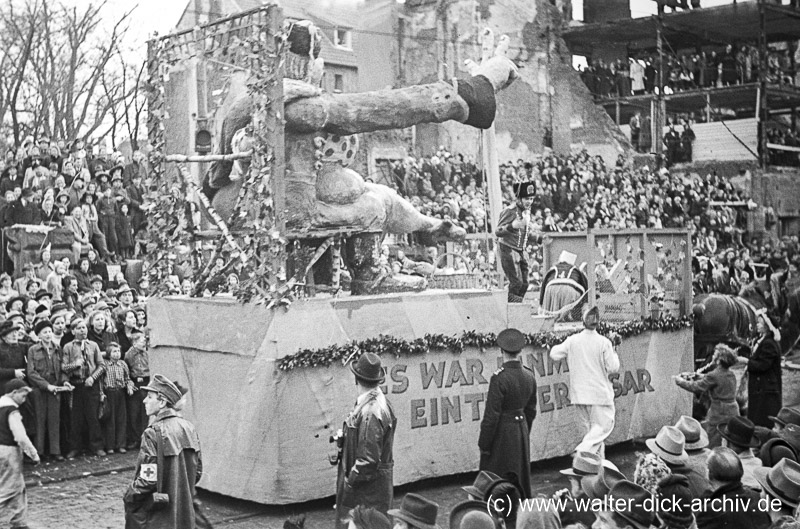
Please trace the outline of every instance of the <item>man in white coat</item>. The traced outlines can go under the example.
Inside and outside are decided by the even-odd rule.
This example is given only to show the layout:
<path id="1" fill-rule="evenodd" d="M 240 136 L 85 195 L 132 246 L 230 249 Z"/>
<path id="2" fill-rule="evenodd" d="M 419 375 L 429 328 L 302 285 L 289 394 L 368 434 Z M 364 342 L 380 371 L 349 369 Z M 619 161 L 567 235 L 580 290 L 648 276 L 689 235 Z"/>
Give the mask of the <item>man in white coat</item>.
<path id="1" fill-rule="evenodd" d="M 570 401 L 575 407 L 586 431 L 584 438 L 574 451 L 595 453 L 604 459 L 605 455 L 604 441 L 612 432 L 615 422 L 614 389 L 608 378 L 609 373 L 619 372 L 620 360 L 610 340 L 596 332 L 600 317 L 599 310 L 596 306 L 586 309 L 583 316 L 584 331 L 567 338 L 564 342 L 553 347 L 550 352 L 550 357 L 554 362 L 567 358 L 570 376 Z"/>

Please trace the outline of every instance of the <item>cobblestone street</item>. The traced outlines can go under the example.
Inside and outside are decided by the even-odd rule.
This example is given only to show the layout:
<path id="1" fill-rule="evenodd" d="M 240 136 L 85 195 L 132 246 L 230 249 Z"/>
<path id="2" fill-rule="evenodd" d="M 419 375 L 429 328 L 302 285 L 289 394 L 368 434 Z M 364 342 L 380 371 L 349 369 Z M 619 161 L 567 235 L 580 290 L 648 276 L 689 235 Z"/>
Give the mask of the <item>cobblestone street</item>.
<path id="1" fill-rule="evenodd" d="M 135 453 L 101 458 L 82 458 L 60 465 L 45 464 L 40 467 L 26 467 L 30 518 L 30 524 L 33 529 L 47 529 L 55 527 L 78 527 L 88 529 L 117 529 L 123 527 L 124 513 L 122 496 L 132 476 L 135 463 Z M 333 526 L 333 497 L 302 504 L 283 506 L 266 506 L 201 491 L 200 495 L 206 514 L 215 527 L 242 529 L 282 529 L 284 520 L 293 515 L 306 514 L 306 529 L 329 528 Z M 460 487 L 471 484 L 475 474 L 467 474 L 432 480 L 395 488 L 395 501 L 398 505 L 405 493 L 415 492 L 423 495 L 440 504 L 438 524 L 447 528 L 447 516 L 454 505 L 466 498 Z M 557 471 L 569 465 L 569 458 L 560 458 L 533 465 L 534 494 L 549 494 L 568 485 Z M 636 452 L 645 450 L 644 446 L 627 443 L 608 449 L 609 458 L 615 462 L 626 475 L 632 476 Z"/>

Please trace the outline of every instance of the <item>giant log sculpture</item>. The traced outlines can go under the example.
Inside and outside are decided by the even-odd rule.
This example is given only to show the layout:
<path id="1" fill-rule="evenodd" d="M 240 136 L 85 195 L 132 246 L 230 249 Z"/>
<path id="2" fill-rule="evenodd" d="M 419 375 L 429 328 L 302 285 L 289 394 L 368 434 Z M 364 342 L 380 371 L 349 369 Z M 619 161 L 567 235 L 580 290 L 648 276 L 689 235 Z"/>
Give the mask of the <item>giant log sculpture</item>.
<path id="1" fill-rule="evenodd" d="M 389 187 L 364 181 L 362 175 L 349 168 L 358 148 L 356 133 L 403 128 L 422 123 L 437 123 L 454 120 L 479 128 L 488 128 L 494 120 L 496 108 L 495 93 L 507 87 L 518 75 L 515 65 L 505 54 L 509 37 L 503 36 L 498 47 L 479 65 L 472 63 L 469 79 L 361 93 L 333 94 L 323 92 L 319 86 L 323 65 L 319 57 L 321 34 L 310 22 L 293 23 L 288 30 L 289 48 L 284 93 L 286 172 L 285 180 L 286 198 L 285 225 L 291 232 L 337 230 L 350 233 L 420 233 L 432 242 L 463 239 L 466 231 L 448 221 L 425 216 Z M 241 175 L 247 170 L 237 162 L 225 161 L 217 164 L 204 184 L 205 193 L 213 196 L 212 205 L 225 220 L 229 217 L 243 182 Z M 250 95 L 234 103 L 223 121 L 218 151 L 223 154 L 247 151 L 252 143 L 247 132 L 255 102 Z"/>

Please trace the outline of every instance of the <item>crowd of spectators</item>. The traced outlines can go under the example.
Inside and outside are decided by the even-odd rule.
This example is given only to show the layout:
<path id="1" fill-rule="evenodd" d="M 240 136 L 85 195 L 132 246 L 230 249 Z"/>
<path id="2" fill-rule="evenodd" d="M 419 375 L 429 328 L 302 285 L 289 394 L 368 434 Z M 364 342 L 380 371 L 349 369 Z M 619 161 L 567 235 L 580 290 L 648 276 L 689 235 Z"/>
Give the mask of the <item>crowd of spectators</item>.
<path id="1" fill-rule="evenodd" d="M 129 164 L 118 151 L 108 156 L 92 156 L 81 140 L 70 143 L 28 138 L 18 149 L 8 149 L 0 163 L 0 228 L 18 224 L 66 228 L 73 237 L 70 255 L 55 260 L 50 244 L 41 248 L 39 261 L 16 270 L 5 254 L 4 271 L 0 276 L 0 386 L 13 379 L 22 379 L 35 390 L 22 409 L 23 423 L 39 454 L 60 461 L 86 451 L 99 455 L 136 448 L 147 421 L 142 402 L 146 391 L 139 389 L 149 382 L 146 300 L 149 288 L 146 275 L 135 285 L 128 285 L 121 261 L 134 255 L 136 235 L 144 228 L 146 166 L 143 155 L 137 151 Z M 107 410 L 102 418 L 98 412 L 101 407 Z"/>
<path id="2" fill-rule="evenodd" d="M 72 266 L 91 248 L 98 252 L 100 259 L 112 262 L 132 256 L 135 252 L 135 236 L 144 226 L 144 212 L 142 208 L 146 195 L 144 183 L 147 177 L 146 164 L 142 152 L 134 152 L 132 161 L 127 164 L 122 153 L 116 152 L 108 156 L 93 156 L 87 152 L 83 141 L 77 140 L 68 145 L 61 141 L 52 142 L 44 136 L 36 141 L 29 137 L 18 149 L 9 148 L 0 162 L 0 228 L 16 224 L 40 224 L 66 227 L 74 233 Z"/>
<path id="3" fill-rule="evenodd" d="M 779 127 L 769 127 L 767 131 L 767 142 L 773 144 L 800 149 L 800 137 L 797 130 L 790 127 Z M 788 166 L 800 166 L 800 151 L 796 150 L 789 150 L 769 148 L 769 163 L 773 165 Z"/>
<path id="4" fill-rule="evenodd" d="M 665 94 L 702 88 L 730 86 L 758 82 L 759 78 L 759 51 L 755 44 L 731 44 L 717 50 L 673 54 L 665 52 L 664 89 Z M 580 72 L 582 79 L 594 97 L 600 99 L 658 93 L 658 56 L 646 55 L 639 57 L 606 62 L 601 59 L 595 60 Z M 772 83 L 796 84 L 796 72 L 793 68 L 791 52 L 787 49 L 769 49 L 767 60 L 767 82 Z"/>

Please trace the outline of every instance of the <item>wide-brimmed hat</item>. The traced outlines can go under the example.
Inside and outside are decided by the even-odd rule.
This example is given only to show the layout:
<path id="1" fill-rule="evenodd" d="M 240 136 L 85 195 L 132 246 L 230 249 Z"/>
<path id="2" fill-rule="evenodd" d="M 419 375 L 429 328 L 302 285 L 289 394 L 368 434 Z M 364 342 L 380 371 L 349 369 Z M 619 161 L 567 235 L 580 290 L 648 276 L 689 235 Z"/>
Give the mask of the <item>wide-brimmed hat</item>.
<path id="1" fill-rule="evenodd" d="M 499 476 L 492 472 L 488 471 L 480 471 L 476 477 L 472 485 L 462 487 L 463 490 L 472 496 L 483 500 L 489 485 L 500 478 Z"/>
<path id="2" fill-rule="evenodd" d="M 798 502 L 800 498 L 800 463 L 789 459 L 783 459 L 771 468 L 763 467 L 754 468 L 753 472 L 755 479 L 761 484 L 764 491 L 772 497 L 793 508 L 798 506 Z"/>
<path id="3" fill-rule="evenodd" d="M 594 499 L 601 499 L 607 495 L 615 483 L 626 480 L 626 477 L 620 472 L 604 466 L 598 474 L 585 476 L 581 480 L 581 488 L 588 497 Z"/>
<path id="4" fill-rule="evenodd" d="M 800 411 L 790 407 L 782 407 L 776 416 L 768 416 L 769 419 L 783 427 L 784 427 L 788 424 L 800 425 Z"/>
<path id="5" fill-rule="evenodd" d="M 780 461 L 785 458 L 797 461 L 797 455 L 794 449 L 784 440 L 780 438 L 773 438 L 764 443 L 760 449 L 759 456 L 764 467 L 771 467 L 775 465 Z"/>
<path id="6" fill-rule="evenodd" d="M 0 337 L 3 337 L 12 332 L 17 331 L 21 329 L 21 327 L 15 323 L 14 323 L 10 318 L 0 324 Z"/>
<path id="7" fill-rule="evenodd" d="M 471 500 L 467 500 L 454 506 L 449 516 L 449 529 L 462 529 L 462 521 L 466 527 L 478 529 L 485 526 L 488 529 L 492 529 L 495 527 L 493 519 L 488 513 L 486 509 L 486 505 L 483 501 Z M 485 525 L 487 517 L 490 525 Z M 479 516 L 477 513 L 484 516 Z"/>
<path id="8" fill-rule="evenodd" d="M 126 293 L 133 293 L 133 291 L 129 285 L 125 284 L 124 284 L 120 286 L 120 287 L 116 292 L 116 296 L 117 298 L 123 294 Z"/>
<path id="9" fill-rule="evenodd" d="M 357 360 L 351 362 L 350 367 L 351 370 L 357 378 L 367 382 L 375 382 L 382 383 L 385 379 L 385 372 L 382 366 L 381 361 L 379 356 L 370 352 L 362 354 Z"/>
<path id="10" fill-rule="evenodd" d="M 176 404 L 181 398 L 183 394 L 179 388 L 172 382 L 162 375 L 157 374 L 152 378 L 150 383 L 142 388 L 147 391 L 154 392 L 162 396 L 172 405 Z"/>
<path id="11" fill-rule="evenodd" d="M 535 182 L 520 182 L 518 183 L 513 183 L 512 186 L 515 197 L 521 199 L 526 198 L 530 198 L 535 197 L 536 191 L 536 186 Z"/>
<path id="12" fill-rule="evenodd" d="M 602 467 L 602 459 L 596 453 L 581 451 L 577 451 L 573 459 L 571 468 L 559 470 L 561 474 L 574 477 L 581 478 L 588 475 L 595 475 L 599 473 Z"/>
<path id="13" fill-rule="evenodd" d="M 752 421 L 744 417 L 736 416 L 725 421 L 717 426 L 720 435 L 730 443 L 744 447 L 755 447 L 759 445 L 759 441 L 755 436 L 755 427 Z"/>
<path id="14" fill-rule="evenodd" d="M 614 484 L 609 493 L 616 503 L 625 505 L 628 507 L 614 512 L 639 529 L 649 529 L 654 520 L 654 514 L 652 510 L 645 507 L 645 502 L 651 499 L 652 494 L 642 487 L 624 479 Z"/>
<path id="15" fill-rule="evenodd" d="M 499 348 L 509 353 L 518 353 L 526 344 L 526 336 L 520 331 L 513 328 L 509 328 L 502 331 L 497 335 L 496 342 Z"/>
<path id="16" fill-rule="evenodd" d="M 438 504 L 414 493 L 409 493 L 403 498 L 400 509 L 389 509 L 388 515 L 398 518 L 417 528 L 424 529 L 439 529 L 436 520 L 438 512 Z"/>
<path id="17" fill-rule="evenodd" d="M 103 279 L 100 275 L 94 274 L 96 275 L 92 275 L 90 279 L 90 284 L 92 283 L 99 282 L 103 283 Z"/>
<path id="18" fill-rule="evenodd" d="M 124 171 L 124 166 L 121 164 L 117 164 L 109 169 L 109 174 L 112 174 L 116 172 L 114 171 L 119 171 L 118 175 L 120 180 L 122 176 L 122 171 Z M 118 179 L 116 174 L 112 177 L 112 181 L 116 179 Z"/>
<path id="19" fill-rule="evenodd" d="M 698 421 L 692 417 L 683 415 L 674 426 L 684 434 L 685 440 L 685 450 L 698 450 L 707 447 L 709 444 L 708 434 Z"/>
<path id="20" fill-rule="evenodd" d="M 647 447 L 655 454 L 668 463 L 679 465 L 684 464 L 688 461 L 688 455 L 685 450 L 685 438 L 683 433 L 677 428 L 673 426 L 663 426 L 655 438 L 646 440 Z"/>

